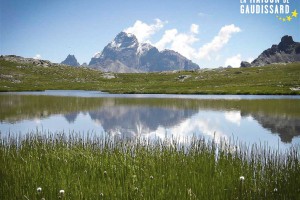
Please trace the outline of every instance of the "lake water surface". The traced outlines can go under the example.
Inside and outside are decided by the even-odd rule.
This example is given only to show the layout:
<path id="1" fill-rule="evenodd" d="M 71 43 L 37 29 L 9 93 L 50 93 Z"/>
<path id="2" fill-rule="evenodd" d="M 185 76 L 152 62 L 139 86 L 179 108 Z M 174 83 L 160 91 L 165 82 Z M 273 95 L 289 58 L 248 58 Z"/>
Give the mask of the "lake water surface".
<path id="1" fill-rule="evenodd" d="M 73 132 L 82 134 L 91 133 L 98 135 L 108 135 L 114 137 L 126 138 L 139 137 L 164 139 L 169 138 L 176 138 L 185 139 L 193 136 L 219 140 L 224 139 L 237 139 L 241 142 L 248 144 L 258 143 L 267 144 L 275 148 L 285 149 L 291 146 L 300 144 L 300 96 L 294 96 L 213 95 L 133 95 L 109 94 L 96 91 L 45 91 L 43 92 L 22 92 L 0 93 L 0 129 L 2 137 L 11 134 L 24 134 L 38 130 L 42 132 Z"/>

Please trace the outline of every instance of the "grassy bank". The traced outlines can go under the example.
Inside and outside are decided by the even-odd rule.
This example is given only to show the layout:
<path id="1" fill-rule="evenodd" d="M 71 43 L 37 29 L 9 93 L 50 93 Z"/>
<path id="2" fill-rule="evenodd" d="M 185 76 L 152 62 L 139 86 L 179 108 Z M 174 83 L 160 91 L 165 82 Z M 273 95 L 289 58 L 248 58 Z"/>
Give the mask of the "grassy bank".
<path id="1" fill-rule="evenodd" d="M 127 74 L 105 74 L 99 71 L 86 68 L 79 68 L 63 66 L 43 67 L 0 60 L 1 77 L 0 78 L 0 91 L 15 91 L 46 90 L 48 89 L 59 90 L 63 89 L 68 90 L 97 90 L 106 91 L 112 93 L 155 93 L 178 94 L 300 94 L 299 88 L 300 86 L 300 63 L 296 63 L 284 65 L 273 65 L 262 67 L 227 69 L 202 70 L 190 72 L 175 72 L 153 73 Z"/>
<path id="2" fill-rule="evenodd" d="M 50 134 L 46 137 L 34 132 L 23 137 L 7 137 L 1 136 L 0 151 L 0 173 L 1 179 L 0 192 L 3 199 L 101 199 L 249 199 L 300 199 L 300 180 L 299 147 L 295 147 L 285 152 L 278 152 L 259 145 L 248 146 L 223 142 L 219 144 L 201 139 L 194 140 L 188 150 L 182 145 L 165 141 L 145 145 L 145 141 L 114 141 L 97 137 L 83 138 L 75 134 L 68 136 L 61 134 Z M 60 194 L 59 190 L 65 190 L 64 194 Z"/>

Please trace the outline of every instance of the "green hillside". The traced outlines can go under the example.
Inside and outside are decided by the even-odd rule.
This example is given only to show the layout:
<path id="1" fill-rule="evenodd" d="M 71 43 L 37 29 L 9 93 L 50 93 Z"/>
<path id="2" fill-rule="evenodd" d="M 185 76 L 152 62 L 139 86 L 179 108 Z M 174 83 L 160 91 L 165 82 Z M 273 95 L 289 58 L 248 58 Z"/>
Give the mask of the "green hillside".
<path id="1" fill-rule="evenodd" d="M 179 94 L 300 94 L 300 63 L 296 63 L 284 65 L 271 65 L 262 67 L 221 69 L 202 69 L 198 71 L 191 71 L 151 73 L 127 74 L 122 74 L 104 73 L 93 69 L 78 67 L 72 67 L 60 65 L 48 67 L 36 66 L 31 64 L 17 63 L 9 61 L 0 60 L 0 91 L 21 91 L 44 90 L 97 90 L 106 91 L 112 93 L 156 93 Z"/>

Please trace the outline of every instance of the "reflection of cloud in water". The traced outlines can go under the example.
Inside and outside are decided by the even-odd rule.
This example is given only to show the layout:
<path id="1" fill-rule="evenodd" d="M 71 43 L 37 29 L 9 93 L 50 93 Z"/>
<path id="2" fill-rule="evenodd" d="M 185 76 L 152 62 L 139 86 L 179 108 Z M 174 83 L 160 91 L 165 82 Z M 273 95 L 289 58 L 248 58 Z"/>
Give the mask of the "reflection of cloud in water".
<path id="1" fill-rule="evenodd" d="M 153 138 L 157 137 L 163 140 L 170 138 L 173 138 L 181 142 L 184 142 L 194 136 L 196 137 L 200 137 L 202 136 L 207 137 L 207 136 L 211 139 L 215 138 L 215 141 L 218 142 L 222 139 L 222 140 L 227 139 L 227 135 L 226 135 L 217 127 L 215 123 L 218 119 L 211 119 L 213 118 L 207 119 L 204 115 L 199 112 L 199 113 L 192 116 L 193 117 L 188 118 L 181 122 L 177 125 L 170 128 L 159 127 L 156 131 L 151 132 L 148 137 Z"/>
<path id="2" fill-rule="evenodd" d="M 97 126 L 101 126 L 102 125 L 100 120 L 96 119 L 94 120 L 93 120 L 95 125 Z"/>
<path id="3" fill-rule="evenodd" d="M 252 116 L 249 116 L 245 118 L 250 122 L 254 121 L 254 118 Z"/>
<path id="4" fill-rule="evenodd" d="M 152 107 L 128 106 L 106 106 L 96 110 L 90 111 L 89 114 L 92 120 L 97 124 L 101 124 L 106 132 L 111 135 L 120 135 L 124 138 L 131 137 L 140 136 L 148 134 L 156 130 L 161 126 L 166 128 L 175 126 L 184 120 L 188 118 L 197 112 L 197 111 L 168 108 Z"/>
<path id="5" fill-rule="evenodd" d="M 269 136 L 265 134 L 258 134 L 268 132 L 279 134 L 282 142 L 290 143 L 293 137 L 299 135 L 299 119 L 287 117 L 285 115 L 273 116 L 263 114 L 255 114 L 243 112 L 238 110 L 224 111 L 213 111 L 186 109 L 179 109 L 175 107 L 135 106 L 129 105 L 115 106 L 108 105 L 86 113 L 91 119 L 95 127 L 100 128 L 110 135 L 122 138 L 128 138 L 140 136 L 148 138 L 159 138 L 163 140 L 173 137 L 181 141 L 187 140 L 188 137 L 199 137 L 203 136 L 211 139 L 215 136 L 216 142 L 222 138 L 226 139 L 235 135 L 241 139 L 248 141 L 254 141 L 263 140 Z M 64 116 L 70 124 L 84 123 L 77 120 L 77 113 L 71 113 Z M 253 136 L 254 131 L 257 135 Z"/>
<path id="6" fill-rule="evenodd" d="M 39 118 L 35 118 L 34 121 L 36 124 L 41 124 L 41 120 Z"/>
<path id="7" fill-rule="evenodd" d="M 228 120 L 228 121 L 238 125 L 239 127 L 241 123 L 241 117 L 242 119 L 241 115 L 241 112 L 239 111 L 228 111 L 230 112 L 225 112 L 225 119 Z"/>

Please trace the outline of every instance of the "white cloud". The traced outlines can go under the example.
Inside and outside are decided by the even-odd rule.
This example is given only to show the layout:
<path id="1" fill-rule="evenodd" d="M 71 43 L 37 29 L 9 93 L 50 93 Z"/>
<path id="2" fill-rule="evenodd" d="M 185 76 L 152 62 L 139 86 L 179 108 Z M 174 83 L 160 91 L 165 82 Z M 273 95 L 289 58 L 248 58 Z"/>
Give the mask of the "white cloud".
<path id="1" fill-rule="evenodd" d="M 195 56 L 195 50 L 192 46 L 197 40 L 198 42 L 198 38 L 196 38 L 194 34 L 189 34 L 179 33 L 181 34 L 177 34 L 173 41 L 171 45 L 171 49 L 176 51 L 178 52 L 189 59 L 193 59 Z"/>
<path id="2" fill-rule="evenodd" d="M 255 59 L 251 57 L 247 59 L 247 62 L 251 63 L 251 62 Z"/>
<path id="3" fill-rule="evenodd" d="M 162 37 L 155 45 L 159 50 L 162 50 L 166 48 L 166 45 L 174 41 L 176 37 L 176 36 L 178 33 L 177 29 L 173 29 L 169 30 L 166 30 L 163 36 Z"/>
<path id="4" fill-rule="evenodd" d="M 199 32 L 199 26 L 196 24 L 192 24 L 190 28 L 191 33 L 198 34 Z"/>
<path id="5" fill-rule="evenodd" d="M 234 56 L 226 59 L 225 63 L 225 67 L 229 66 L 229 65 L 233 67 L 240 67 L 241 61 L 242 61 L 241 56 L 241 54 L 238 54 Z"/>
<path id="6" fill-rule="evenodd" d="M 224 26 L 220 29 L 219 33 L 213 39 L 213 40 L 205 44 L 201 47 L 196 47 L 196 42 L 199 41 L 198 35 L 199 33 L 199 25 L 195 24 L 191 24 L 189 32 L 180 32 L 175 28 L 166 30 L 161 38 L 158 42 L 154 43 L 150 42 L 152 36 L 164 27 L 167 22 L 164 22 L 157 18 L 153 24 L 147 24 L 139 20 L 137 20 L 133 26 L 128 28 L 123 31 L 134 34 L 140 42 L 146 42 L 150 43 L 159 49 L 160 51 L 166 49 L 171 49 L 196 62 L 204 59 L 211 60 L 213 57 L 217 62 L 222 56 L 219 52 L 229 41 L 233 34 L 241 31 L 241 29 L 233 24 Z M 240 57 L 238 55 L 227 59 L 225 63 L 232 63 L 229 64 L 238 67 L 237 62 Z"/>
<path id="7" fill-rule="evenodd" d="M 178 52 L 187 58 L 197 60 L 206 59 L 210 60 L 212 55 L 220 51 L 229 41 L 233 33 L 237 33 L 241 31 L 241 29 L 232 24 L 233 25 L 228 25 L 221 28 L 217 36 L 210 42 L 204 45 L 197 51 L 193 46 L 199 39 L 198 39 L 197 35 L 199 31 L 199 26 L 196 24 L 192 24 L 190 28 L 190 33 L 179 33 L 177 29 L 166 30 L 163 36 L 155 45 L 160 51 L 166 48 L 169 48 Z"/>
<path id="8" fill-rule="evenodd" d="M 240 65 L 243 60 L 241 54 L 238 54 L 232 57 L 227 58 L 225 62 L 225 67 L 227 67 L 229 65 L 233 66 L 231 67 L 236 67 L 236 68 L 240 67 Z M 252 57 L 249 57 L 249 58 L 245 60 L 250 63 L 254 60 Z"/>
<path id="9" fill-rule="evenodd" d="M 210 60 L 211 58 L 211 54 L 219 51 L 228 43 L 233 33 L 237 33 L 241 31 L 241 29 L 233 24 L 229 25 L 227 25 L 223 27 L 222 27 L 217 36 L 215 36 L 213 40 L 211 42 L 204 45 L 200 48 L 197 57 L 200 59 L 206 59 Z"/>
<path id="10" fill-rule="evenodd" d="M 159 19 L 155 19 L 155 24 L 147 24 L 139 20 L 137 20 L 133 26 L 128 28 L 124 30 L 125 32 L 134 34 L 140 42 L 144 42 L 148 40 L 150 37 L 151 36 L 160 30 L 160 29 L 164 27 L 164 25 L 168 22 L 164 22 Z"/>
<path id="11" fill-rule="evenodd" d="M 242 119 L 240 111 L 230 111 L 225 113 L 225 117 L 228 121 L 238 125 L 240 125 L 241 121 L 241 117 Z"/>
<path id="12" fill-rule="evenodd" d="M 200 12 L 199 11 L 198 16 L 201 17 L 212 16 L 206 13 Z"/>
<path id="13" fill-rule="evenodd" d="M 37 59 L 41 59 L 43 57 L 39 54 L 37 54 L 32 58 Z"/>
<path id="14" fill-rule="evenodd" d="M 200 39 L 196 38 L 196 33 L 198 33 L 198 25 L 194 24 L 192 24 L 190 29 L 190 33 L 178 33 L 178 29 L 174 29 L 166 30 L 163 36 L 155 45 L 159 50 L 164 50 L 162 49 L 168 48 L 170 49 L 178 52 L 189 59 L 193 59 L 195 56 L 195 49 L 191 46 Z"/>

